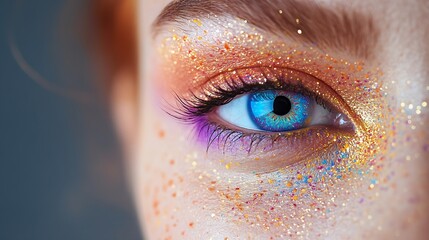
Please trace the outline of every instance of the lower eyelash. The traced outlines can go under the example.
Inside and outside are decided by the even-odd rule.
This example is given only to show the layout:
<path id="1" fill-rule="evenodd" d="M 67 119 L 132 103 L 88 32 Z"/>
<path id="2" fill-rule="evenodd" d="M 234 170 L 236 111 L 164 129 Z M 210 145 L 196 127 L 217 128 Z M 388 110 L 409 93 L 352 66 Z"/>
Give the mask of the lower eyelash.
<path id="1" fill-rule="evenodd" d="M 211 122 L 206 118 L 203 122 L 199 123 L 194 127 L 196 127 L 197 135 L 198 139 L 201 139 L 207 143 L 206 151 L 209 151 L 210 148 L 215 142 L 219 148 L 222 148 L 223 152 L 232 147 L 236 141 L 244 140 L 249 142 L 247 150 L 248 154 L 255 148 L 263 141 L 272 137 L 266 134 L 252 133 L 248 134 L 246 133 L 230 129 L 218 124 Z"/>
<path id="2" fill-rule="evenodd" d="M 238 130 L 234 130 L 212 121 L 205 116 L 202 116 L 193 118 L 192 123 L 197 141 L 206 145 L 206 151 L 208 152 L 211 147 L 216 147 L 224 153 L 227 151 L 238 150 L 246 152 L 249 154 L 263 145 L 263 151 L 268 150 L 273 148 L 276 142 L 280 142 L 282 140 L 287 139 L 289 144 L 294 144 L 295 140 L 294 136 L 297 131 L 291 131 L 287 133 L 270 133 L 266 132 L 262 133 L 246 133 Z M 235 144 L 240 141 L 243 144 Z"/>

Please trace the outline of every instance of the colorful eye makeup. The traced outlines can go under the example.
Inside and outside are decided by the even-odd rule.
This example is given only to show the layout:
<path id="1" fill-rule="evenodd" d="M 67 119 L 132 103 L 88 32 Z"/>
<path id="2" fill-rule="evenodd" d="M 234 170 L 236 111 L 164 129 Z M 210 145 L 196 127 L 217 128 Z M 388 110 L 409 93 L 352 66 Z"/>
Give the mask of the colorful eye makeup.
<path id="1" fill-rule="evenodd" d="M 377 121 L 383 118 L 384 109 L 375 111 L 368 106 L 382 99 L 380 85 L 371 82 L 380 75 L 378 69 L 361 61 L 347 61 L 340 58 L 335 58 L 317 48 L 306 45 L 298 45 L 288 40 L 272 36 L 268 38 L 256 28 L 250 28 L 246 21 L 226 19 L 222 17 L 215 17 L 205 21 L 190 21 L 189 26 L 160 33 L 162 64 L 161 82 L 174 92 L 174 98 L 169 98 L 167 112 L 193 129 L 190 140 L 207 153 L 209 158 L 226 158 L 237 166 L 236 171 L 270 172 L 299 163 L 304 163 L 342 149 L 349 149 L 354 142 L 360 143 L 356 150 L 367 144 L 373 144 L 379 128 Z M 263 163 L 251 161 L 251 159 L 263 159 Z M 367 154 L 360 154 L 360 159 L 364 159 Z M 367 134 L 369 129 L 377 130 Z M 228 25 L 224 25 L 223 20 L 228 21 Z M 209 29 L 217 29 L 214 33 Z"/>

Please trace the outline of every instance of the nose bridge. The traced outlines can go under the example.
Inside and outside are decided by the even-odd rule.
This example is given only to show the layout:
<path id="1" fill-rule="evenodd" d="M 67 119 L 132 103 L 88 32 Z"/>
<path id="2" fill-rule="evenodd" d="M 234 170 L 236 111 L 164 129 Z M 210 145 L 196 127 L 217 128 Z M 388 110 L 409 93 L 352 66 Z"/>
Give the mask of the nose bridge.
<path id="1" fill-rule="evenodd" d="M 383 80 L 386 99 L 389 104 L 390 114 L 392 118 L 393 133 L 394 137 L 388 136 L 389 139 L 397 139 L 391 143 L 394 159 L 399 160 L 394 164 L 404 164 L 404 169 L 413 173 L 412 179 L 418 180 L 419 184 L 414 185 L 413 189 L 418 190 L 420 186 L 428 186 L 429 161 L 428 157 L 429 149 L 429 132 L 426 127 L 429 122 L 429 66 L 429 22 L 427 18 L 429 11 L 429 1 L 417 0 L 405 2 L 401 0 L 396 2 L 404 4 L 389 4 L 377 17 L 381 27 L 386 26 L 381 30 L 380 43 L 378 49 L 380 53 L 379 60 L 381 68 L 384 73 Z M 421 198 L 427 198 L 429 194 L 423 192 Z"/>

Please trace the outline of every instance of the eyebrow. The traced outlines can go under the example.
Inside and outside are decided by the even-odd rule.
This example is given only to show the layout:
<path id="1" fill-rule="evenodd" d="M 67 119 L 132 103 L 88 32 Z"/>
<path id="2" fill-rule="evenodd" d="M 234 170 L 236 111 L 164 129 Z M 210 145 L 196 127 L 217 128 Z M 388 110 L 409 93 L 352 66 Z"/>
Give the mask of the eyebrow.
<path id="1" fill-rule="evenodd" d="M 176 0 L 167 5 L 152 25 L 154 35 L 157 35 L 164 27 L 187 19 L 198 18 L 202 18 L 215 15 L 231 15 L 247 21 L 250 24 L 260 29 L 279 36 L 287 36 L 295 41 L 310 44 L 323 50 L 328 49 L 334 49 L 347 52 L 354 55 L 359 58 L 364 58 L 368 59 L 372 57 L 379 35 L 379 30 L 377 29 L 371 16 L 366 14 L 337 6 L 328 7 L 320 5 L 311 1 L 281 0 Z"/>

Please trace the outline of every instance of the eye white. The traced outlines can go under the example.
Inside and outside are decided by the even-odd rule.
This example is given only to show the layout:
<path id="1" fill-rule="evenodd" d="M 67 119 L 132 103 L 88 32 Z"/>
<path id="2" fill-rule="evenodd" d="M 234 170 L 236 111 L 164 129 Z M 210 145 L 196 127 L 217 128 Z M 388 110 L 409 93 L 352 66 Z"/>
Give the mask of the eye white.
<path id="1" fill-rule="evenodd" d="M 217 113 L 220 118 L 225 121 L 235 126 L 246 129 L 253 130 L 261 130 L 261 128 L 252 120 L 250 110 L 248 106 L 248 102 L 251 94 L 246 94 L 238 97 L 234 99 L 230 102 L 221 106 L 217 109 Z M 317 102 L 311 99 L 307 123 L 305 127 L 317 125 L 338 125 L 340 128 L 342 124 L 338 122 L 338 118 L 349 120 L 344 114 L 328 110 L 321 105 L 316 103 Z"/>
<path id="2" fill-rule="evenodd" d="M 251 118 L 248 107 L 248 103 L 250 94 L 246 94 L 234 99 L 230 102 L 226 104 L 219 107 L 217 111 L 220 118 L 227 122 L 231 124 L 242 128 L 255 130 L 259 130 L 258 126 L 254 122 Z"/>

